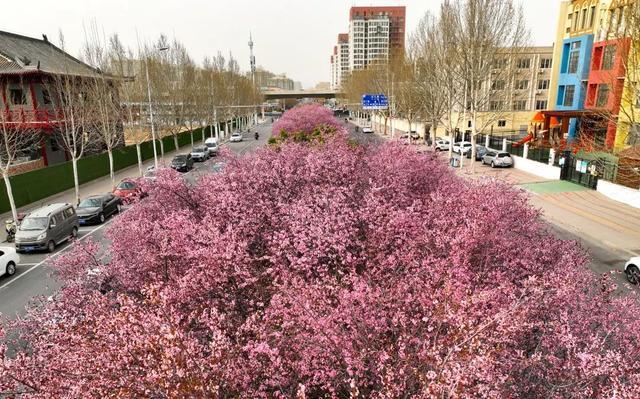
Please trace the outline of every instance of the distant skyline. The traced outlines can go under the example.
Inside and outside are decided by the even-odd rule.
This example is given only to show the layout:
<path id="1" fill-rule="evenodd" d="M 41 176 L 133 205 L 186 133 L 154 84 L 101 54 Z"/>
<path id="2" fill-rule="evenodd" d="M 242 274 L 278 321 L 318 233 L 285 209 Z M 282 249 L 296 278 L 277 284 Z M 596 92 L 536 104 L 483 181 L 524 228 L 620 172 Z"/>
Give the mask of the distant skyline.
<path id="1" fill-rule="evenodd" d="M 222 52 L 226 57 L 231 50 L 243 71 L 249 71 L 249 31 L 253 33 L 254 49 L 257 65 L 278 74 L 283 73 L 295 81 L 301 81 L 305 89 L 330 80 L 329 58 L 338 34 L 348 31 L 348 15 L 350 6 L 392 6 L 405 5 L 407 9 L 407 33 L 411 33 L 426 11 L 437 11 L 441 0 L 369 0 L 365 1 L 325 0 L 273 0 L 269 1 L 251 0 L 190 0 L 176 1 L 156 0 L 70 0 L 58 1 L 35 0 L 28 2 L 8 2 L 3 5 L 3 15 L 12 17 L 3 19 L 1 30 L 41 38 L 44 32 L 57 45 L 59 29 L 64 33 L 67 49 L 73 56 L 78 55 L 84 39 L 84 28 L 96 23 L 107 35 L 117 31 L 126 46 L 137 47 L 137 35 L 142 41 L 155 40 L 162 32 L 183 42 L 196 62 L 201 63 L 203 58 Z M 523 4 L 534 45 L 553 45 L 560 0 L 525 0 Z M 29 15 L 28 19 L 18 17 Z"/>

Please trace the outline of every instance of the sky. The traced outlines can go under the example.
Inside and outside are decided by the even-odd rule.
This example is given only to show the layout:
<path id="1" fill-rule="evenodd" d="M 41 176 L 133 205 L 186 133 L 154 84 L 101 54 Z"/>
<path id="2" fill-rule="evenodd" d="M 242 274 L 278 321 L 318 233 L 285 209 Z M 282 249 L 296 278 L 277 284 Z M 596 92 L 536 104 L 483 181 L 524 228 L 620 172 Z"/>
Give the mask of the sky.
<path id="1" fill-rule="evenodd" d="M 348 15 L 350 6 L 406 5 L 407 9 L 407 32 L 411 32 L 425 12 L 437 10 L 441 0 L 198 0 L 33 0 L 29 1 L 7 1 L 2 6 L 2 15 L 22 17 L 1 18 L 0 30 L 41 38 L 44 32 L 53 43 L 58 43 L 59 31 L 64 34 L 66 50 L 73 55 L 78 55 L 85 37 L 85 32 L 93 23 L 108 35 L 117 31 L 125 45 L 137 48 L 138 38 L 141 42 L 154 40 L 163 33 L 184 43 L 193 58 L 200 63 L 205 56 L 215 55 L 219 51 L 226 55 L 231 52 L 245 71 L 249 69 L 249 49 L 247 44 L 250 31 L 253 36 L 256 64 L 276 73 L 283 73 L 309 88 L 322 81 L 330 81 L 330 56 L 339 32 L 348 32 Z M 553 45 L 560 0 L 522 0 L 534 45 Z"/>

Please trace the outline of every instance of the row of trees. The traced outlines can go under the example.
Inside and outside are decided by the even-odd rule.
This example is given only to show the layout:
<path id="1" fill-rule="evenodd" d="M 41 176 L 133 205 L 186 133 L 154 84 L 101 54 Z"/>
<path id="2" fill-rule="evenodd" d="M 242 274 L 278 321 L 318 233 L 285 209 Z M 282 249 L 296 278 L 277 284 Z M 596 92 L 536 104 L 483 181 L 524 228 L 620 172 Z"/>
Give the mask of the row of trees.
<path id="1" fill-rule="evenodd" d="M 522 72 L 517 67 L 519 56 L 527 51 L 528 34 L 522 9 L 510 0 L 452 0 L 443 2 L 437 14 L 427 13 L 409 38 L 408 50 L 406 56 L 374 65 L 364 71 L 356 71 L 346 80 L 345 89 L 350 102 L 359 102 L 359 97 L 365 92 L 382 92 L 391 94 L 392 110 L 381 112 L 384 120 L 390 116 L 405 118 L 411 124 L 418 121 L 426 122 L 434 139 L 436 129 L 442 125 L 450 133 L 460 126 L 463 113 L 471 123 L 470 127 L 472 139 L 506 113 L 504 107 L 493 107 L 495 103 L 505 104 L 513 95 L 512 85 L 508 84 L 496 91 L 495 82 L 514 82 Z"/>
<path id="2" fill-rule="evenodd" d="M 247 124 L 261 102 L 261 96 L 250 80 L 240 73 L 239 65 L 232 55 L 225 57 L 219 53 L 214 57 L 206 57 L 199 66 L 181 42 L 162 35 L 154 42 L 138 44 L 135 49 L 124 45 L 116 33 L 107 38 L 95 25 L 86 32 L 80 59 L 95 69 L 80 76 L 69 68 L 68 72 L 43 77 L 52 116 L 58 121 L 55 139 L 59 147 L 67 154 L 72 164 L 76 200 L 79 201 L 78 161 L 89 153 L 107 151 L 111 182 L 115 186 L 114 160 L 113 153 L 116 148 L 125 144 L 136 145 L 139 171 L 143 173 L 141 144 L 154 138 L 158 140 L 160 156 L 164 155 L 163 137 L 172 136 L 178 149 L 178 133 L 190 129 L 192 145 L 195 140 L 193 131 L 200 127 L 204 138 L 204 128 L 208 126 L 219 135 L 223 129 L 228 132 L 229 127 L 222 127 L 218 124 L 241 118 Z M 0 171 L 3 176 L 14 218 L 17 216 L 9 178 L 17 158 L 30 145 L 37 145 L 40 140 L 40 130 L 15 120 L 10 112 L 0 112 Z M 64 50 L 64 39 L 61 34 L 60 48 Z"/>

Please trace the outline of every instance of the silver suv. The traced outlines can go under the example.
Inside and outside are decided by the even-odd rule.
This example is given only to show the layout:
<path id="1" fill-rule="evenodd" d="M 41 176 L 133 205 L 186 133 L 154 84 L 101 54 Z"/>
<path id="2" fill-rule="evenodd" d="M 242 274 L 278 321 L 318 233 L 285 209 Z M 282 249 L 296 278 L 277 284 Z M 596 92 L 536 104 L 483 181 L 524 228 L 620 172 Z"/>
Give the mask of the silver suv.
<path id="1" fill-rule="evenodd" d="M 57 246 L 70 238 L 76 238 L 78 234 L 79 223 L 77 215 L 73 206 L 69 204 L 63 204 L 59 203 L 49 205 L 35 210 L 28 214 L 22 221 L 16 233 L 15 240 L 16 252 L 25 252 L 39 250 L 46 250 L 52 253 Z"/>

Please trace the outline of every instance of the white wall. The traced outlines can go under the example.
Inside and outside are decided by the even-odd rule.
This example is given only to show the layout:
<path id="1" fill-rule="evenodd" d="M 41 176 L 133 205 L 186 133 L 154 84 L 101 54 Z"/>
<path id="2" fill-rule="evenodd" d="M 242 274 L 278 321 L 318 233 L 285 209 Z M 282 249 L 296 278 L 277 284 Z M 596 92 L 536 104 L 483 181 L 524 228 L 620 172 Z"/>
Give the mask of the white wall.
<path id="1" fill-rule="evenodd" d="M 623 186 L 612 183 L 604 180 L 598 180 L 597 191 L 610 198 L 616 201 L 621 202 L 636 208 L 640 208 L 640 190 L 637 190 Z"/>
<path id="2" fill-rule="evenodd" d="M 560 167 L 553 166 L 532 160 L 527 159 L 517 156 L 512 155 L 514 162 L 514 168 L 524 171 L 531 174 L 551 180 L 560 180 Z"/>

